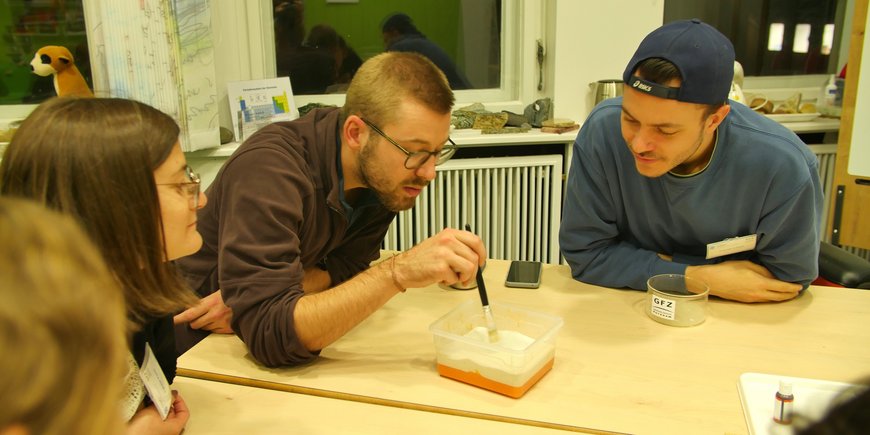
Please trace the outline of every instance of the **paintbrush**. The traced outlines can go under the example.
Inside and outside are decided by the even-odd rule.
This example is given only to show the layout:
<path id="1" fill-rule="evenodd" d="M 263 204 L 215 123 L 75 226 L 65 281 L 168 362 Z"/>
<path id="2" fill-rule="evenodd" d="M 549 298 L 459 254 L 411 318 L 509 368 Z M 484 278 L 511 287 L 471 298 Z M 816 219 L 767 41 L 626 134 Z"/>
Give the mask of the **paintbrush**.
<path id="1" fill-rule="evenodd" d="M 482 273 L 483 273 L 482 268 L 479 266 L 477 271 L 476 280 L 479 293 L 483 309 L 484 316 L 488 332 L 489 342 L 493 343 L 498 341 L 499 337 L 494 318 L 491 309 L 489 305 L 488 298 Z M 472 232 L 470 225 L 466 223 L 465 228 L 467 232 Z"/>

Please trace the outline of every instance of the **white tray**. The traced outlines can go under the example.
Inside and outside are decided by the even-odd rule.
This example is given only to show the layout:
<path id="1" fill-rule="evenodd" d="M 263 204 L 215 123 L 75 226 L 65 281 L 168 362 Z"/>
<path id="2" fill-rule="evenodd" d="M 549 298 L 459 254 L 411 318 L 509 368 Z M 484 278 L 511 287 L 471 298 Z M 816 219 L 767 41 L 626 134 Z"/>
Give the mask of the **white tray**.
<path id="1" fill-rule="evenodd" d="M 794 399 L 794 413 L 814 421 L 823 417 L 835 402 L 854 395 L 845 390 L 854 389 L 859 390 L 864 387 L 848 383 L 755 373 L 742 373 L 738 385 L 743 411 L 750 434 L 755 435 L 769 434 L 773 435 L 790 434 L 794 433 L 792 425 L 783 425 L 773 422 L 774 398 L 779 386 L 780 381 L 792 382 Z"/>
<path id="2" fill-rule="evenodd" d="M 807 113 L 785 114 L 765 114 L 765 116 L 769 118 L 778 122 L 784 123 L 791 122 L 803 122 L 810 121 L 822 115 L 817 112 L 812 113 Z"/>

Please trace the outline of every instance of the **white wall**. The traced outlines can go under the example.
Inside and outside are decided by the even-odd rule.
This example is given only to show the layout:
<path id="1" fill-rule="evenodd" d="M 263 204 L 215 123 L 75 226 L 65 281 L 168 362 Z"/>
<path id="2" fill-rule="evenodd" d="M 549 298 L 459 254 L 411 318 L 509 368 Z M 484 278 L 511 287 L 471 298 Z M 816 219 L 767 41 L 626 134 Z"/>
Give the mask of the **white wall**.
<path id="1" fill-rule="evenodd" d="M 640 42 L 651 31 L 663 24 L 664 0 L 617 0 L 599 1 L 555 0 L 555 40 L 549 52 L 554 64 L 553 82 L 555 117 L 573 119 L 581 123 L 592 109 L 593 99 L 589 84 L 602 79 L 621 79 L 624 68 Z"/>

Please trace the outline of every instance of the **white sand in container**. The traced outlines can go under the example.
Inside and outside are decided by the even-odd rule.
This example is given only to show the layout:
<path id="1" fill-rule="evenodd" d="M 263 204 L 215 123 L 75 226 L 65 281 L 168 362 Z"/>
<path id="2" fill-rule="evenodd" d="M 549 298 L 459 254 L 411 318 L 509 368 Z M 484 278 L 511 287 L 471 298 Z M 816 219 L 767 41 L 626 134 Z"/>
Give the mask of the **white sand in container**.
<path id="1" fill-rule="evenodd" d="M 489 343 L 487 328 L 482 326 L 473 328 L 463 336 L 477 342 L 481 342 L 481 346 L 475 346 L 457 341 L 452 342 L 441 348 L 438 357 L 439 363 L 466 372 L 477 372 L 484 377 L 511 386 L 521 386 L 543 367 L 554 355 L 554 346 L 550 343 L 536 347 L 533 352 L 527 350 L 536 340 L 516 331 L 498 329 L 499 339 L 496 343 Z"/>
<path id="2" fill-rule="evenodd" d="M 494 344 L 510 350 L 523 350 L 533 343 L 534 339 L 516 331 L 506 330 L 498 330 L 499 340 Z M 480 326 L 472 329 L 463 336 L 485 343 L 489 343 L 489 331 L 486 327 Z"/>

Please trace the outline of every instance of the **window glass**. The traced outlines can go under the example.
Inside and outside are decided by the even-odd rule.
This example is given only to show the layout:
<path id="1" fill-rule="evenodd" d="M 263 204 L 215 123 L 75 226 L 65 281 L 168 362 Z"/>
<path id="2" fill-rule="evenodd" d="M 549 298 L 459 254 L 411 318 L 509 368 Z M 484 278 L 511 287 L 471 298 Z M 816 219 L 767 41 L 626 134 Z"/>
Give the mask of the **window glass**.
<path id="1" fill-rule="evenodd" d="M 664 6 L 664 23 L 684 19 L 699 18 L 717 28 L 731 40 L 735 48 L 736 58 L 742 65 L 746 76 L 822 74 L 836 73 L 838 61 L 836 56 L 843 25 L 843 10 L 847 0 L 714 0 L 708 1 L 686 0 L 666 0 Z"/>
<path id="2" fill-rule="evenodd" d="M 370 1 L 348 0 L 273 0 L 273 9 L 277 76 L 289 76 L 295 95 L 343 93 L 355 71 L 364 60 L 387 50 L 418 52 L 426 56 L 443 70 L 454 90 L 501 88 L 502 66 L 502 0 L 386 0 Z"/>
<path id="3" fill-rule="evenodd" d="M 92 89 L 92 84 L 82 4 L 81 0 L 52 1 L 48 0 L 9 0 L 0 2 L 0 29 L 3 39 L 0 43 L 0 105 L 35 104 L 55 95 L 52 75 L 43 77 L 34 73 L 31 68 L 31 62 L 39 49 L 45 46 L 61 46 L 67 48 L 72 56 L 76 65 Z"/>

